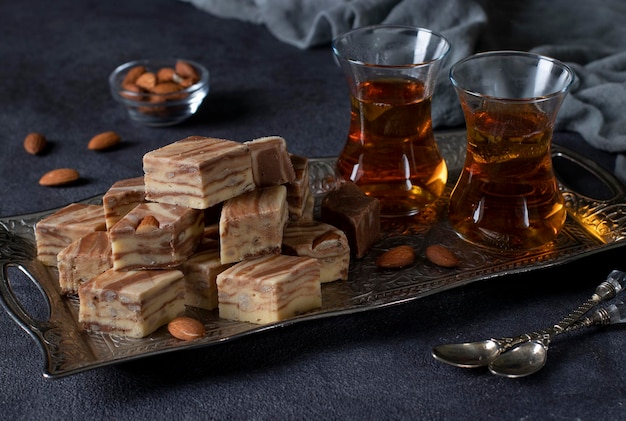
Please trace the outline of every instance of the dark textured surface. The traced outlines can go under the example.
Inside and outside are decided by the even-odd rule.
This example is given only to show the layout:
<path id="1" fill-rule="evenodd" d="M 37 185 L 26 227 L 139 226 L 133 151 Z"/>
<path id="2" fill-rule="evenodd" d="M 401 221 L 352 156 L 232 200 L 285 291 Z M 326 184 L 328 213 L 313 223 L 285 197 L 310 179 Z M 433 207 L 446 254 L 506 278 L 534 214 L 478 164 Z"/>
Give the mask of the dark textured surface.
<path id="1" fill-rule="evenodd" d="M 437 363 L 429 354 L 436 344 L 515 334 L 551 325 L 590 296 L 594 288 L 613 268 L 625 269 L 623 249 L 616 249 L 555 268 L 489 280 L 386 309 L 291 326 L 204 349 L 181 352 L 100 369 L 57 380 L 42 378 L 43 355 L 29 336 L 5 313 L 0 314 L 0 409 L 11 418 L 34 419 L 614 419 L 622 419 L 625 401 L 626 363 L 623 354 L 626 342 L 623 328 L 593 329 L 557 338 L 550 348 L 548 365 L 534 376 L 516 380 L 494 377 L 484 370 L 464 370 Z M 2 156 L 0 164 L 0 217 L 52 208 L 104 192 L 115 180 L 141 175 L 141 157 L 145 152 L 189 135 L 223 137 L 239 141 L 272 134 L 284 135 L 292 152 L 309 156 L 337 155 L 344 141 L 349 111 L 344 81 L 327 48 L 303 51 L 276 41 L 263 27 L 213 17 L 175 0 L 83 1 L 56 0 L 1 3 L 0 115 Z M 109 94 L 106 77 L 118 64 L 138 57 L 179 56 L 205 63 L 211 73 L 211 92 L 198 115 L 178 127 L 151 129 L 131 123 Z M 76 167 L 84 178 L 77 186 L 50 189 L 37 186 L 37 180 L 46 170 L 66 166 Z M 116 129 L 124 140 L 121 148 L 99 154 L 86 149 L 87 142 L 96 132 Z M 591 148 L 575 134 L 558 133 L 555 141 L 580 151 L 611 169 L 614 158 Z M 22 138 L 32 130 L 45 134 L 52 145 L 44 156 L 31 156 L 22 151 Z M 13 287 L 29 311 L 44 318 L 41 299 L 33 286 L 21 282 Z"/>

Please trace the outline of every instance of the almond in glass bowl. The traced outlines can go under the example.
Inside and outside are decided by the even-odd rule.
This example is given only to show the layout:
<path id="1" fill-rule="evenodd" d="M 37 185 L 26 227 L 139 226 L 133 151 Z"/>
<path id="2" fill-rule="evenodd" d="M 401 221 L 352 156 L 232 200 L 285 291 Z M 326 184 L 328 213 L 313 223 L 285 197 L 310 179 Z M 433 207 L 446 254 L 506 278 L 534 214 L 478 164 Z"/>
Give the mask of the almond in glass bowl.
<path id="1" fill-rule="evenodd" d="M 118 66 L 109 77 L 109 85 L 113 97 L 124 106 L 132 120 L 148 126 L 170 126 L 180 123 L 193 115 L 202 103 L 209 91 L 209 72 L 200 64 L 191 60 L 175 59 L 145 59 L 132 61 Z"/>

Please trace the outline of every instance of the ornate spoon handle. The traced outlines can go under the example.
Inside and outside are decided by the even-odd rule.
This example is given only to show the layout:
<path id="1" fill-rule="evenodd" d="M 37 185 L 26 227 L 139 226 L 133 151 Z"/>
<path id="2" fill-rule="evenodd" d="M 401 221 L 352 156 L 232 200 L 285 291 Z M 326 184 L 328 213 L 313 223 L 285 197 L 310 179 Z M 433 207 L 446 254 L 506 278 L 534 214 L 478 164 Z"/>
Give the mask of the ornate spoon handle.
<path id="1" fill-rule="evenodd" d="M 552 327 L 541 330 L 523 334 L 515 337 L 511 337 L 492 339 L 502 347 L 502 353 L 522 343 L 535 340 L 541 340 L 549 342 L 553 336 L 564 332 L 571 327 L 587 313 L 596 306 L 602 302 L 613 298 L 622 290 L 626 287 L 626 273 L 618 270 L 613 270 L 607 277 L 607 279 L 597 286 L 594 294 L 577 308 L 571 312 L 560 321 Z"/>
<path id="2" fill-rule="evenodd" d="M 593 295 L 584 303 L 554 326 L 556 329 L 561 331 L 566 329 L 597 305 L 602 302 L 614 298 L 620 291 L 626 287 L 626 273 L 618 270 L 614 270 L 606 277 L 608 278 L 599 285 L 598 285 Z"/>

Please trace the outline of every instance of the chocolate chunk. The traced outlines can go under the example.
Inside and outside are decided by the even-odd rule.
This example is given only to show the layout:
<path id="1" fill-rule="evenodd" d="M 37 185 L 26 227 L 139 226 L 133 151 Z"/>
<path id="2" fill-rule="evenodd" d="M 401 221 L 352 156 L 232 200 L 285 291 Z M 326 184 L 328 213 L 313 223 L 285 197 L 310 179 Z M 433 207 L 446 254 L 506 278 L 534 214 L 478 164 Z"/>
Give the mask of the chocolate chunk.
<path id="1" fill-rule="evenodd" d="M 294 181 L 296 175 L 287 149 L 285 139 L 278 136 L 267 136 L 243 143 L 249 148 L 251 156 L 252 171 L 254 182 L 257 187 L 265 187 L 283 184 Z"/>
<path id="2" fill-rule="evenodd" d="M 378 199 L 369 197 L 364 193 L 353 183 L 347 182 L 339 189 L 328 193 L 321 202 L 321 220 L 344 231 L 349 241 L 351 251 L 356 258 L 362 258 L 373 245 L 379 240 L 381 232 L 380 217 L 380 203 Z"/>

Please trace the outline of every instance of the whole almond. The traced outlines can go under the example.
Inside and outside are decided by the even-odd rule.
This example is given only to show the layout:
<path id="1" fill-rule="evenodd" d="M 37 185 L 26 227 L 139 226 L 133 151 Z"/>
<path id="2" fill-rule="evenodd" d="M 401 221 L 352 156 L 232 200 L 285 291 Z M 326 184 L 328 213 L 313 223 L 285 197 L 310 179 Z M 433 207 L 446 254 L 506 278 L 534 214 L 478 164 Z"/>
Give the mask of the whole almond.
<path id="1" fill-rule="evenodd" d="M 192 78 L 181 78 L 178 82 L 181 86 L 181 87 L 185 89 L 191 86 L 197 82 L 199 80 L 195 80 Z"/>
<path id="2" fill-rule="evenodd" d="M 172 336 L 178 339 L 188 341 L 200 338 L 204 336 L 206 332 L 204 325 L 198 320 L 188 317 L 177 317 L 168 323 L 168 330 Z"/>
<path id="3" fill-rule="evenodd" d="M 154 72 L 146 72 L 142 74 L 135 80 L 135 84 L 140 87 L 146 90 L 150 90 L 155 86 L 157 82 L 157 78 Z"/>
<path id="4" fill-rule="evenodd" d="M 179 100 L 183 99 L 188 96 L 188 94 L 180 91 L 184 89 L 182 86 L 174 82 L 164 82 L 156 85 L 151 91 L 152 93 L 157 94 L 150 97 L 150 102 L 155 103 L 161 103 L 170 100 Z"/>
<path id="5" fill-rule="evenodd" d="M 183 60 L 178 60 L 175 65 L 175 69 L 176 73 L 184 78 L 189 79 L 193 81 L 193 83 L 199 81 L 200 77 L 197 71 L 194 66 L 187 62 Z"/>
<path id="6" fill-rule="evenodd" d="M 446 247 L 439 245 L 431 245 L 426 248 L 425 253 L 426 256 L 429 261 L 439 266 L 446 267 L 457 267 L 460 263 L 459 259 L 448 249 Z"/>
<path id="7" fill-rule="evenodd" d="M 144 233 L 152 231 L 160 227 L 158 220 L 154 216 L 150 215 L 146 215 L 146 216 L 142 218 L 135 231 L 137 233 Z"/>
<path id="8" fill-rule="evenodd" d="M 135 83 L 139 76 L 146 72 L 146 67 L 141 65 L 139 65 L 131 68 L 127 73 L 124 78 L 122 83 L 123 85 L 128 83 L 133 84 Z"/>
<path id="9" fill-rule="evenodd" d="M 34 132 L 28 134 L 24 140 L 23 145 L 26 151 L 31 154 L 34 155 L 40 154 L 45 148 L 47 144 L 47 141 L 44 135 Z"/>
<path id="10" fill-rule="evenodd" d="M 51 187 L 65 185 L 77 181 L 79 178 L 79 174 L 76 170 L 69 168 L 60 168 L 48 172 L 41 177 L 39 181 L 39 185 Z"/>
<path id="11" fill-rule="evenodd" d="M 113 131 L 109 131 L 93 136 L 88 144 L 88 149 L 91 150 L 101 151 L 102 150 L 108 149 L 120 143 L 121 139 L 120 135 Z"/>
<path id="12" fill-rule="evenodd" d="M 174 82 L 168 81 L 170 82 L 162 82 L 157 84 L 153 87 L 151 91 L 152 93 L 161 94 L 168 94 L 176 92 L 182 90 L 183 88 L 182 86 Z"/>
<path id="13" fill-rule="evenodd" d="M 393 248 L 381 254 L 376 260 L 376 266 L 383 268 L 402 268 L 411 265 L 415 259 L 415 253 L 413 248 L 408 245 L 402 245 Z"/>
<path id="14" fill-rule="evenodd" d="M 158 70 L 156 76 L 157 74 L 157 79 L 159 83 L 172 81 L 174 79 L 175 71 L 173 68 L 169 67 L 163 67 Z"/>
<path id="15" fill-rule="evenodd" d="M 140 87 L 133 83 L 123 83 L 122 86 L 122 90 L 119 91 L 119 95 L 127 99 L 134 100 L 142 100 L 142 91 Z"/>

